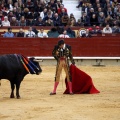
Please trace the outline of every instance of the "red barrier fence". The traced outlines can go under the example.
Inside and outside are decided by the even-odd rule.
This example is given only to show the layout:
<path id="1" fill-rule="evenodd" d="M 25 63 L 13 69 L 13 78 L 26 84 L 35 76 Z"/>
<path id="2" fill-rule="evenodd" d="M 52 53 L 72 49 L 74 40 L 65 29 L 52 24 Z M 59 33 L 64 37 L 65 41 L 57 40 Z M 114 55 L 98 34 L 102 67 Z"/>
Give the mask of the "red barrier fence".
<path id="1" fill-rule="evenodd" d="M 120 57 L 120 38 L 118 37 L 93 37 L 91 38 L 71 38 L 65 39 L 65 42 L 70 45 L 72 46 L 73 56 L 80 57 Z M 16 53 L 19 54 L 23 54 L 27 56 L 52 56 L 51 54 L 55 44 L 57 44 L 57 43 L 59 39 L 57 38 L 21 38 L 0 38 L 0 54 L 12 54 Z"/>

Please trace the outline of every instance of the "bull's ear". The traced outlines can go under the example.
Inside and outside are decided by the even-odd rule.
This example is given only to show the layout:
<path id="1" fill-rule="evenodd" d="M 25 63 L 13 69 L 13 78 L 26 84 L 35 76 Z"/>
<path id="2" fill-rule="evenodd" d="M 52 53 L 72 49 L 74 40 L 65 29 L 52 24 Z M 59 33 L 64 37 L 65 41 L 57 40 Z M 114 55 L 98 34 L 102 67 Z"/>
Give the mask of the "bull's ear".
<path id="1" fill-rule="evenodd" d="M 29 60 L 34 61 L 36 59 L 34 57 L 30 57 Z"/>

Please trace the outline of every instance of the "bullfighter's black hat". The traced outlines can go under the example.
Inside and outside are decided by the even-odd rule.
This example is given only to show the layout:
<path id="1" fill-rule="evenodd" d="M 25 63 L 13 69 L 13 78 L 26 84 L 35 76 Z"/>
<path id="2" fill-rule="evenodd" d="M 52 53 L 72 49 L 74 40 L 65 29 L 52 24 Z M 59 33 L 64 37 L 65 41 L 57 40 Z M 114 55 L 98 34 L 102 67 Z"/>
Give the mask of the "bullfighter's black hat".
<path id="1" fill-rule="evenodd" d="M 64 44 L 64 40 L 62 39 L 58 41 L 58 45 L 60 46 L 60 45 Z"/>

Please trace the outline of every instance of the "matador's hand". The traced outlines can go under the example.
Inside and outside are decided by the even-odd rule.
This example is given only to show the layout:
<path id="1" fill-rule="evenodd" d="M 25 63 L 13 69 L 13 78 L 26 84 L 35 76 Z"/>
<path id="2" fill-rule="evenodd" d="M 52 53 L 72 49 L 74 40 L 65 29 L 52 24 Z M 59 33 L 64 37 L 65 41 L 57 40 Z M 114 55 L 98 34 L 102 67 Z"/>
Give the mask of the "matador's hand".
<path id="1" fill-rule="evenodd" d="M 72 62 L 72 65 L 75 65 L 75 62 Z"/>

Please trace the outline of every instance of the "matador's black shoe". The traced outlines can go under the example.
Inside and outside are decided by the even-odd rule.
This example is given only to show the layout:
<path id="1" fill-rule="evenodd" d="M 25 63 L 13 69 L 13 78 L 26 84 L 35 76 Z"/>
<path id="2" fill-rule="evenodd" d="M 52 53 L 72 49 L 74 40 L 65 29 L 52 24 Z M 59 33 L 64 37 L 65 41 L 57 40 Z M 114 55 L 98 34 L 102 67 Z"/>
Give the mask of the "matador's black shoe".
<path id="1" fill-rule="evenodd" d="M 51 92 L 50 95 L 56 95 L 56 93 Z"/>

